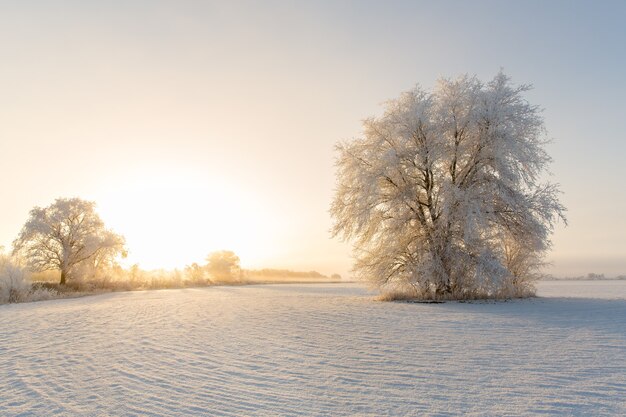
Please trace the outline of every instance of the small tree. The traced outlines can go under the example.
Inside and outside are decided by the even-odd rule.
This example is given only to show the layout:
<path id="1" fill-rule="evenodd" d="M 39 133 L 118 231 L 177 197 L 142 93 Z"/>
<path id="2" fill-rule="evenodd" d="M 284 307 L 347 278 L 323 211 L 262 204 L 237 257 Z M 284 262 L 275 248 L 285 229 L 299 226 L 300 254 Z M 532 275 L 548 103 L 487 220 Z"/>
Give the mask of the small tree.
<path id="1" fill-rule="evenodd" d="M 91 260 L 97 263 L 109 262 L 117 255 L 124 253 L 124 238 L 105 228 L 104 224 L 95 210 L 95 203 L 75 198 L 68 199 L 60 198 L 46 208 L 35 207 L 30 212 L 30 216 L 14 243 L 14 253 L 23 256 L 30 267 L 35 271 L 54 270 L 59 270 L 61 274 L 60 284 L 64 284 L 76 266 Z"/>
<path id="2" fill-rule="evenodd" d="M 363 137 L 338 145 L 338 186 L 331 209 L 335 222 L 333 232 L 355 242 L 356 258 L 355 273 L 383 289 L 399 285 L 424 298 L 465 298 L 520 295 L 537 275 L 543 255 L 550 246 L 549 236 L 558 218 L 564 219 L 564 208 L 559 202 L 557 185 L 539 182 L 551 160 L 545 150 L 544 128 L 539 109 L 527 103 L 522 96 L 529 86 L 513 86 L 502 72 L 485 85 L 473 77 L 464 76 L 454 80 L 442 79 L 433 93 L 416 88 L 388 102 L 383 117 L 365 119 Z"/>
<path id="3" fill-rule="evenodd" d="M 207 271 L 214 280 L 221 281 L 228 281 L 239 280 L 241 276 L 240 259 L 233 251 L 218 251 L 210 254 L 206 257 L 207 263 L 206 267 Z"/>

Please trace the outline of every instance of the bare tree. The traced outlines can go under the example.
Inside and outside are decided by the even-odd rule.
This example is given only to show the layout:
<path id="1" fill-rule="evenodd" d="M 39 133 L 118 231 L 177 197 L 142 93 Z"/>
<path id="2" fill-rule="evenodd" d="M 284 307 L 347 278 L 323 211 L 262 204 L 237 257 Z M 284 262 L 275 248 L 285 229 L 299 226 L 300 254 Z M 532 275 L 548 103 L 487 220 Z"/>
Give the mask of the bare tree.
<path id="1" fill-rule="evenodd" d="M 54 270 L 59 270 L 61 274 L 60 284 L 65 284 L 74 267 L 82 263 L 90 261 L 101 262 L 109 262 L 114 257 L 124 252 L 125 241 L 123 237 L 105 228 L 104 224 L 95 210 L 95 203 L 75 198 L 60 198 L 46 208 L 36 207 L 30 211 L 30 217 L 23 227 L 18 237 L 14 242 L 14 253 L 23 256 L 30 267 L 35 271 Z"/>
<path id="2" fill-rule="evenodd" d="M 473 77 L 440 80 L 432 93 L 418 87 L 388 102 L 383 117 L 365 119 L 363 137 L 339 144 L 337 166 L 338 185 L 331 210 L 335 220 L 333 233 L 355 242 L 356 259 L 355 272 L 383 289 L 401 285 L 426 298 L 469 298 L 520 294 L 537 272 L 543 255 L 550 246 L 549 236 L 557 220 L 564 219 L 565 208 L 558 201 L 558 186 L 539 182 L 551 160 L 545 150 L 544 127 L 539 108 L 528 103 L 523 97 L 529 86 L 513 86 L 502 72 L 486 85 Z"/>

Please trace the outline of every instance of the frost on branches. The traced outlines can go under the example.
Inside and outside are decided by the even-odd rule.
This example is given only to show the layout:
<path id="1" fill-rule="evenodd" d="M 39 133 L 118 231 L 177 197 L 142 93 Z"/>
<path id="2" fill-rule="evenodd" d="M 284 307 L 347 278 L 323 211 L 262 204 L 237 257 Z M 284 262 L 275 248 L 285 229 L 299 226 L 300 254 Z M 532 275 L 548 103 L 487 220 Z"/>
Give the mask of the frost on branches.
<path id="1" fill-rule="evenodd" d="M 120 254 L 124 254 L 124 238 L 107 229 L 95 210 L 95 203 L 75 198 L 60 198 L 46 208 L 36 207 L 31 210 L 29 218 L 14 243 L 14 254 L 24 257 L 32 270 L 36 271 L 53 270 L 59 270 L 61 274 L 60 284 L 65 284 L 68 277 L 79 267 L 89 262 L 96 267 L 112 261 Z"/>
<path id="2" fill-rule="evenodd" d="M 355 243 L 355 273 L 372 282 L 384 292 L 401 291 L 410 296 L 428 299 L 457 299 L 524 296 L 534 293 L 533 281 L 539 276 L 543 257 L 550 245 L 549 237 L 557 220 L 564 220 L 565 209 L 558 200 L 559 189 L 556 185 L 540 181 L 551 160 L 544 148 L 546 142 L 540 109 L 528 103 L 522 96 L 531 87 L 512 85 L 508 77 L 500 73 L 486 85 L 473 77 L 464 76 L 454 80 L 442 79 L 432 93 L 418 87 L 387 103 L 383 117 L 365 119 L 362 137 L 339 144 L 337 166 L 338 184 L 331 211 L 335 221 L 333 233 Z"/>

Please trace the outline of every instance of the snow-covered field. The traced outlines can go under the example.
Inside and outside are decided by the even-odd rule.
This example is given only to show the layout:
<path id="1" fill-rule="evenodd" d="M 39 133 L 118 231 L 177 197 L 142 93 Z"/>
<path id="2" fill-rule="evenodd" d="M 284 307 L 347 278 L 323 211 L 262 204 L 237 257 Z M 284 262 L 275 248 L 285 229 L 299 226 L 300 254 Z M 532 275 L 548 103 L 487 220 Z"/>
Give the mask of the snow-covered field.
<path id="1" fill-rule="evenodd" d="M 0 306 L 0 415 L 77 415 L 81 416 L 140 415 L 237 415 L 399 416 L 404 415 L 626 415 L 626 282 L 541 282 L 540 298 L 513 302 L 420 304 L 374 302 L 368 293 L 356 284 L 268 285 L 119 293 L 83 298 Z"/>

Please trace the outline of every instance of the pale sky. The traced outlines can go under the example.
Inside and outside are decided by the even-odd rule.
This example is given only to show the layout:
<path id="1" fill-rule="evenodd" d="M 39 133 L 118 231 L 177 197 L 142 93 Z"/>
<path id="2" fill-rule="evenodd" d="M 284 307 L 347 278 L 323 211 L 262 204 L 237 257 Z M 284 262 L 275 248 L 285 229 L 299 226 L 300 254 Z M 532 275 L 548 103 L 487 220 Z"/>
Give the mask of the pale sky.
<path id="1" fill-rule="evenodd" d="M 626 2 L 523 1 L 411 2 L 375 1 L 255 2 L 165 1 L 14 1 L 0 1 L 0 174 L 3 195 L 0 206 L 0 244 L 9 248 L 34 205 L 47 206 L 58 197 L 80 197 L 96 201 L 106 224 L 127 237 L 129 260 L 148 268 L 169 268 L 202 261 L 211 250 L 230 249 L 238 253 L 245 268 L 282 267 L 348 275 L 351 261 L 349 245 L 330 239 L 331 220 L 328 213 L 335 181 L 333 144 L 359 135 L 363 118 L 382 113 L 381 103 L 418 84 L 430 89 L 439 77 L 470 73 L 488 81 L 501 67 L 517 83 L 531 83 L 536 88 L 526 97 L 543 108 L 554 160 L 552 180 L 561 184 L 570 226 L 559 225 L 553 238 L 552 272 L 558 275 L 579 275 L 589 273 L 626 274 L 626 166 L 626 129 L 622 126 L 626 112 Z"/>

